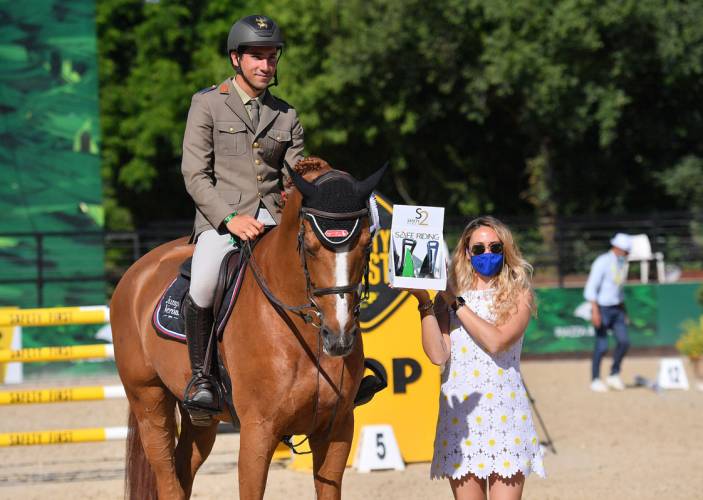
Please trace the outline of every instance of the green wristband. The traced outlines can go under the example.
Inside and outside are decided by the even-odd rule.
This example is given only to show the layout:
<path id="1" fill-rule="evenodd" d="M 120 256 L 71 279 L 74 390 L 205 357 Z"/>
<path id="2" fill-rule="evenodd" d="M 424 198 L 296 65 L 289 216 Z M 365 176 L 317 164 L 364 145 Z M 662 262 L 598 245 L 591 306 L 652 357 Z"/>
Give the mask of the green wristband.
<path id="1" fill-rule="evenodd" d="M 236 216 L 239 214 L 235 211 L 229 215 L 226 217 L 225 217 L 223 222 L 226 224 Z"/>

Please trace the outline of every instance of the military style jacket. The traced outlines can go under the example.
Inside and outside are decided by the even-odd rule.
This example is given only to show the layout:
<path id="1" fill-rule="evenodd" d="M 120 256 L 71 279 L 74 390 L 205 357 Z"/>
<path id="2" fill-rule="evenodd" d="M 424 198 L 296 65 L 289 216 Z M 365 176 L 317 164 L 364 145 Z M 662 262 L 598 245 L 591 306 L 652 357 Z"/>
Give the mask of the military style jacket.
<path id="1" fill-rule="evenodd" d="M 284 159 L 293 167 L 302 157 L 304 133 L 294 108 L 267 91 L 262 99 L 258 129 L 254 130 L 246 109 L 231 79 L 195 94 L 192 98 L 183 141 L 182 170 L 186 189 L 196 204 L 196 213 L 191 242 L 202 232 L 212 228 L 223 231 L 223 219 L 234 211 L 255 216 L 261 202 L 278 223 L 281 216 L 283 180 L 287 174 L 283 166 Z"/>

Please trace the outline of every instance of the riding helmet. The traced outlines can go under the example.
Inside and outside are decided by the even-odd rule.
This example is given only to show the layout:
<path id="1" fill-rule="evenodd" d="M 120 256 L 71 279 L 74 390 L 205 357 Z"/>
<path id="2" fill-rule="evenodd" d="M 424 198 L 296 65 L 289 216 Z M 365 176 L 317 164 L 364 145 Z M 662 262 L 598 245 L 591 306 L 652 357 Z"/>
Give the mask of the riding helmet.
<path id="1" fill-rule="evenodd" d="M 239 51 L 241 46 L 268 46 L 280 48 L 284 47 L 284 40 L 278 25 L 269 17 L 262 15 L 250 15 L 237 21 L 230 29 L 227 41 L 227 47 L 228 53 L 235 51 Z"/>

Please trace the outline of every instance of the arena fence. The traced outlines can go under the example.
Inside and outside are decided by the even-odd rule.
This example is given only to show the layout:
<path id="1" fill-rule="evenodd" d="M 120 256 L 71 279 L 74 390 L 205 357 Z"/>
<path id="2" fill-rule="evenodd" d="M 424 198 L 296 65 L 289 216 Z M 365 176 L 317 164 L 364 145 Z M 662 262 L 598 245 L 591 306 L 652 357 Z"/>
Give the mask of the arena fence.
<path id="1" fill-rule="evenodd" d="M 0 363 L 15 362 L 20 362 L 24 363 L 33 362 L 44 362 L 71 361 L 91 359 L 114 359 L 114 349 L 112 344 L 97 344 L 93 345 L 55 346 L 21 349 L 19 350 L 0 350 Z"/>
<path id="2" fill-rule="evenodd" d="M 90 306 L 88 307 L 69 307 L 30 309 L 18 309 L 0 310 L 0 327 L 45 326 L 53 326 L 65 324 L 101 324 L 109 321 L 109 308 L 105 306 Z M 11 391 L 0 391 L 0 405 L 55 403 L 117 399 L 126 398 L 125 389 L 120 385 L 105 386 L 64 387 Z M 92 428 L 66 429 L 0 433 L 0 447 L 109 441 L 126 439 L 128 427 L 97 427 Z M 114 350 L 112 344 L 60 346 L 10 350 L 0 350 L 0 363 L 13 362 L 27 363 L 38 362 L 69 361 L 91 359 L 114 359 Z M 274 460 L 290 459 L 290 450 L 281 444 L 274 454 Z M 230 433 L 235 429 L 230 425 L 219 425 L 218 434 Z"/>
<path id="3" fill-rule="evenodd" d="M 18 432 L 4 433 L 0 434 L 0 447 L 54 444 L 59 444 L 116 440 L 124 440 L 127 436 L 127 427 L 106 427 L 104 428 L 93 428 L 73 429 L 51 430 L 27 432 Z"/>

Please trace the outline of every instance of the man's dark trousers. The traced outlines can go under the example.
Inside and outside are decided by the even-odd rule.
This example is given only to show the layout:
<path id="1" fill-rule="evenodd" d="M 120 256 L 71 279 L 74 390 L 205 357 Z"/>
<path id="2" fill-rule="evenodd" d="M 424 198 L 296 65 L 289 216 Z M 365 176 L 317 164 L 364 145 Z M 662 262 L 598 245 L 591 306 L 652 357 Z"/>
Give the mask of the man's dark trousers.
<path id="1" fill-rule="evenodd" d="M 601 326 L 596 329 L 595 347 L 592 360 L 592 379 L 599 378 L 600 374 L 600 366 L 602 358 L 608 350 L 608 344 L 607 331 L 612 328 L 616 341 L 616 347 L 613 356 L 613 362 L 610 375 L 615 375 L 619 373 L 621 363 L 630 345 L 628 334 L 625 310 L 623 305 L 609 306 L 602 306 L 598 305 L 601 317 Z"/>

